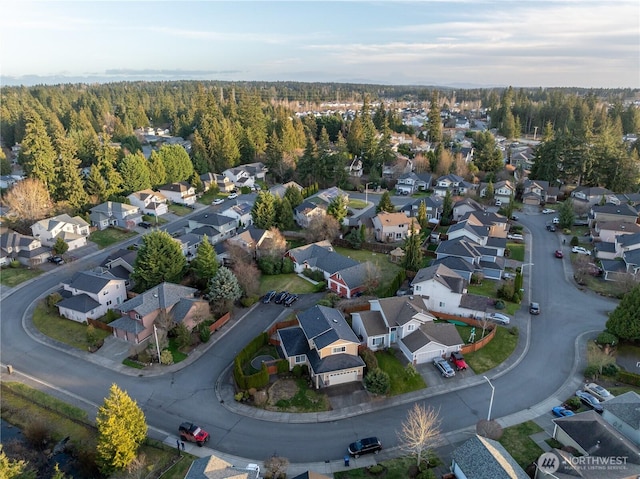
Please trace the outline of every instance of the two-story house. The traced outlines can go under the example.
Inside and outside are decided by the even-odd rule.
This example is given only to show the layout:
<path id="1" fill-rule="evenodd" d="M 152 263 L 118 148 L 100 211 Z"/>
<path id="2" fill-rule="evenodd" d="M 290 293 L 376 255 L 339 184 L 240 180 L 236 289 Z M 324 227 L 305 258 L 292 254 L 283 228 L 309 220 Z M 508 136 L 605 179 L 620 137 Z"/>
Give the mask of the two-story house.
<path id="1" fill-rule="evenodd" d="M 25 266 L 31 267 L 42 263 L 48 259 L 51 255 L 51 251 L 49 248 L 42 246 L 41 241 L 35 237 L 20 234 L 12 230 L 7 230 L 0 233 L 0 265 L 8 265 L 11 261 L 16 260 Z"/>
<path id="2" fill-rule="evenodd" d="M 436 249 L 436 256 L 438 260 L 447 257 L 456 257 L 468 262 L 475 267 L 475 272 L 483 275 L 486 279 L 501 280 L 504 270 L 505 262 L 503 257 L 499 256 L 497 249 L 489 246 L 483 246 L 465 238 L 459 238 L 452 240 L 442 241 Z"/>
<path id="3" fill-rule="evenodd" d="M 507 180 L 502 180 L 504 181 L 499 181 L 494 184 L 494 199 L 501 201 L 502 204 L 506 204 L 510 202 L 511 198 L 515 196 L 515 185 L 511 181 Z M 489 183 L 481 183 L 479 190 L 479 194 L 481 198 L 485 198 L 488 193 Z"/>
<path id="4" fill-rule="evenodd" d="M 316 305 L 296 315 L 300 326 L 291 327 L 278 330 L 278 336 L 285 358 L 289 364 L 289 368 L 293 369 L 296 365 L 307 365 L 311 379 L 316 389 L 362 380 L 365 363 L 358 354 L 359 339 L 352 330 L 339 310 L 320 305 Z"/>
<path id="5" fill-rule="evenodd" d="M 323 218 L 327 214 L 326 206 L 322 205 L 316 204 L 308 200 L 306 200 L 294 209 L 295 222 L 302 228 L 307 228 L 315 218 Z"/>
<path id="6" fill-rule="evenodd" d="M 444 197 L 448 190 L 452 196 L 462 196 L 474 188 L 474 185 L 466 181 L 460 176 L 452 174 L 447 174 L 436 179 L 433 189 L 436 196 Z"/>
<path id="7" fill-rule="evenodd" d="M 224 175 L 208 172 L 200 175 L 200 179 L 203 185 L 203 188 L 205 192 L 210 190 L 212 188 L 218 188 L 219 191 L 224 193 L 232 191 L 236 188 L 232 180 L 228 177 Z"/>
<path id="8" fill-rule="evenodd" d="M 130 289 L 133 285 L 130 278 L 133 271 L 137 254 L 137 250 L 120 249 L 107 256 L 98 267 L 97 270 L 101 273 L 108 271 L 116 278 L 124 280 L 127 289 Z"/>
<path id="9" fill-rule="evenodd" d="M 589 226 L 594 229 L 596 222 L 608 222 L 613 221 L 621 223 L 631 223 L 635 224 L 638 220 L 638 211 L 633 207 L 627 204 L 616 205 L 611 203 L 603 205 L 595 205 L 591 207 L 589 218 Z"/>
<path id="10" fill-rule="evenodd" d="M 474 200 L 470 198 L 465 198 L 455 202 L 453 208 L 453 217 L 454 221 L 458 221 L 464 216 L 468 213 L 473 212 L 484 212 L 485 208 L 481 204 Z"/>
<path id="11" fill-rule="evenodd" d="M 593 206 L 602 202 L 617 204 L 618 200 L 615 194 L 607 188 L 599 187 L 593 187 L 579 186 L 572 191 L 570 195 L 573 200 L 578 204 L 580 203 Z"/>
<path id="12" fill-rule="evenodd" d="M 59 237 L 69 246 L 69 251 L 85 246 L 90 232 L 90 225 L 83 219 L 79 216 L 72 217 L 67 214 L 63 214 L 41 220 L 33 224 L 31 228 L 34 237 L 40 240 L 43 245 L 52 247 Z"/>
<path id="13" fill-rule="evenodd" d="M 389 347 L 396 344 L 411 364 L 423 364 L 437 358 L 449 356 L 453 352 L 459 351 L 464 344 L 453 324 L 445 323 L 435 323 L 435 318 L 428 310 L 422 297 L 403 296 L 370 300 L 370 311 L 352 312 L 352 327 L 356 334 L 362 338 L 362 343 L 371 349 L 376 350 Z"/>
<path id="14" fill-rule="evenodd" d="M 557 193 L 554 198 L 549 198 L 547 194 L 549 187 L 549 183 L 546 181 L 536 180 L 532 180 L 528 178 L 525 178 L 522 183 L 522 203 L 530 205 L 541 205 L 548 202 L 555 202 L 557 199 Z"/>
<path id="15" fill-rule="evenodd" d="M 163 195 L 150 189 L 147 189 L 129 194 L 127 197 L 132 205 L 138 207 L 143 215 L 148 215 L 157 217 L 168 213 L 167 198 Z"/>
<path id="16" fill-rule="evenodd" d="M 284 197 L 287 190 L 290 187 L 296 188 L 301 193 L 304 188 L 300 185 L 294 181 L 290 181 L 283 184 L 278 184 L 273 186 L 269 188 L 269 192 L 275 196 L 280 198 Z"/>
<path id="17" fill-rule="evenodd" d="M 223 175 L 227 177 L 236 187 L 252 187 L 259 181 L 265 181 L 266 174 L 268 170 L 263 163 L 259 162 L 244 164 L 223 171 Z"/>
<path id="18" fill-rule="evenodd" d="M 399 210 L 407 216 L 413 218 L 417 217 L 421 204 L 425 203 L 426 217 L 428 221 L 437 222 L 440 218 L 442 210 L 442 197 L 428 196 L 430 197 L 419 198 L 405 205 Z"/>
<path id="19" fill-rule="evenodd" d="M 252 212 L 252 205 L 246 202 L 242 201 L 222 211 L 221 213 L 223 216 L 227 216 L 236 220 L 238 228 L 249 226 L 253 224 Z"/>
<path id="20" fill-rule="evenodd" d="M 602 418 L 606 421 L 631 441 L 637 446 L 640 446 L 640 395 L 634 391 L 629 391 L 613 398 L 603 403 L 603 410 Z"/>
<path id="21" fill-rule="evenodd" d="M 394 242 L 403 241 L 412 234 L 412 228 L 414 234 L 419 235 L 421 228 L 418 222 L 414 218 L 409 218 L 406 214 L 401 212 L 391 213 L 381 212 L 372 218 L 372 221 L 376 240 L 382 242 Z"/>
<path id="22" fill-rule="evenodd" d="M 229 244 L 237 245 L 251 255 L 252 258 L 260 258 L 260 250 L 263 244 L 267 245 L 272 237 L 271 231 L 261 229 L 252 225 L 243 230 L 239 230 L 236 235 L 227 240 Z"/>
<path id="23" fill-rule="evenodd" d="M 60 316 L 82 323 L 87 323 L 87 319 L 97 319 L 105 314 L 108 309 L 115 309 L 126 300 L 127 295 L 125 281 L 114 276 L 110 272 L 99 273 L 86 271 L 77 273 L 67 282 L 62 283 L 62 291 L 63 299 L 56 304 L 59 311 Z"/>
<path id="24" fill-rule="evenodd" d="M 159 315 L 169 315 L 174 323 L 183 323 L 189 330 L 200 322 L 208 318 L 210 314 L 208 302 L 195 298 L 196 289 L 176 284 L 164 282 L 122 303 L 117 309 L 122 316 L 110 323 L 114 336 L 132 343 L 138 344 L 150 338 L 153 333 L 153 325 Z"/>
<path id="25" fill-rule="evenodd" d="M 196 200 L 196 195 L 195 188 L 186 182 L 177 182 L 160 186 L 158 189 L 160 193 L 173 203 L 190 206 L 195 204 Z"/>
<path id="26" fill-rule="evenodd" d="M 211 244 L 215 244 L 234 236 L 237 229 L 237 220 L 231 217 L 214 213 L 202 213 L 189 218 L 185 233 L 197 235 L 198 237 L 207 236 Z"/>
<path id="27" fill-rule="evenodd" d="M 406 194 L 410 195 L 419 191 L 424 191 L 431 188 L 432 176 L 430 173 L 422 173 L 408 172 L 399 176 L 396 185 L 396 189 L 399 194 Z"/>
<path id="28" fill-rule="evenodd" d="M 113 226 L 128 229 L 133 229 L 142 219 L 142 214 L 139 207 L 117 202 L 107 201 L 90 209 L 90 219 L 93 226 L 97 227 L 98 230 L 103 230 Z"/>

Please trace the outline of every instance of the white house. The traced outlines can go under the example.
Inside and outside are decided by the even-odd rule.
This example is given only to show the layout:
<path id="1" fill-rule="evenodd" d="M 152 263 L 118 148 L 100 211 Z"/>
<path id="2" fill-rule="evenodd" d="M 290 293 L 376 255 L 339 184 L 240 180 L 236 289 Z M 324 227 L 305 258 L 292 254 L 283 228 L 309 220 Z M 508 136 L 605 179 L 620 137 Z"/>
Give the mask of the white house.
<path id="1" fill-rule="evenodd" d="M 193 205 L 196 201 L 196 197 L 195 188 L 186 182 L 179 182 L 168 184 L 158 187 L 159 192 L 166 197 L 171 202 L 184 205 Z"/>
<path id="2" fill-rule="evenodd" d="M 58 238 L 62 238 L 69 247 L 70 251 L 85 246 L 90 232 L 90 227 L 88 223 L 79 216 L 72 217 L 67 214 L 62 214 L 51 218 L 41 220 L 33 224 L 31 228 L 34 237 L 40 240 L 43 245 L 52 247 Z"/>
<path id="3" fill-rule="evenodd" d="M 90 209 L 90 214 L 89 216 L 93 226 L 96 226 L 99 230 L 103 230 L 112 226 L 115 226 L 127 229 L 132 229 L 142 220 L 142 214 L 139 207 L 117 202 L 107 201 Z"/>
<path id="4" fill-rule="evenodd" d="M 132 205 L 140 208 L 142 214 L 154 216 L 160 216 L 168 212 L 167 199 L 163 194 L 154 191 L 150 189 L 147 189 L 129 194 L 127 197 Z"/>
<path id="5" fill-rule="evenodd" d="M 43 263 L 51 254 L 51 248 L 43 247 L 40 240 L 31 236 L 23 235 L 11 230 L 4 230 L 0 235 L 0 264 L 3 265 L 9 264 L 12 260 L 17 260 L 22 264 L 29 267 Z"/>
<path id="6" fill-rule="evenodd" d="M 630 440 L 638 446 L 640 446 L 640 395 L 634 391 L 630 391 L 613 398 L 603 403 L 603 410 L 602 418 Z"/>
<path id="7" fill-rule="evenodd" d="M 108 272 L 101 274 L 93 272 L 78 272 L 69 281 L 62 284 L 64 299 L 56 304 L 60 315 L 77 322 L 86 323 L 88 319 L 96 319 L 104 315 L 109 310 L 124 302 L 127 298 L 125 280 L 117 278 Z"/>
<path id="8" fill-rule="evenodd" d="M 253 218 L 251 213 L 252 205 L 246 202 L 240 202 L 222 211 L 221 214 L 235 219 L 237 222 L 237 228 L 249 226 L 253 224 Z"/>

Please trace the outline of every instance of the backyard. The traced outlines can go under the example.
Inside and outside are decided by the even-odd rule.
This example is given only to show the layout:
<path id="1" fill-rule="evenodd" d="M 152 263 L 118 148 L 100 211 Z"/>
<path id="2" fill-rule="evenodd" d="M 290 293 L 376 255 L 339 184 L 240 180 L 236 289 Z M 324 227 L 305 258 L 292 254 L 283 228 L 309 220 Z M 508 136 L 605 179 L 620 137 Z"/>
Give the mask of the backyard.
<path id="1" fill-rule="evenodd" d="M 496 334 L 492 340 L 482 348 L 474 352 L 466 353 L 464 357 L 466 361 L 476 374 L 481 374 L 496 367 L 501 364 L 512 354 L 516 347 L 518 339 L 518 330 L 514 327 L 509 328 L 498 325 Z M 459 326 L 458 330 L 462 338 L 466 343 L 469 338 L 471 328 Z M 482 332 L 481 328 L 476 328 L 476 340 L 480 339 Z"/>
<path id="2" fill-rule="evenodd" d="M 104 230 L 97 230 L 91 233 L 88 239 L 98 245 L 100 249 L 102 249 L 116 243 L 124 241 L 137 235 L 138 233 L 134 231 L 130 231 L 111 227 Z"/>
<path id="3" fill-rule="evenodd" d="M 341 247 L 334 247 L 335 251 L 338 253 L 362 263 L 363 262 L 370 261 L 379 267 L 380 273 L 380 280 L 379 278 L 380 289 L 385 290 L 392 282 L 396 276 L 402 269 L 400 266 L 389 261 L 389 255 L 373 252 L 366 250 L 357 250 Z"/>
<path id="4" fill-rule="evenodd" d="M 23 282 L 36 277 L 42 273 L 42 271 L 25 267 L 22 265 L 16 268 L 10 267 L 5 267 L 0 270 L 0 283 L 6 286 L 11 287 L 15 286 Z"/>

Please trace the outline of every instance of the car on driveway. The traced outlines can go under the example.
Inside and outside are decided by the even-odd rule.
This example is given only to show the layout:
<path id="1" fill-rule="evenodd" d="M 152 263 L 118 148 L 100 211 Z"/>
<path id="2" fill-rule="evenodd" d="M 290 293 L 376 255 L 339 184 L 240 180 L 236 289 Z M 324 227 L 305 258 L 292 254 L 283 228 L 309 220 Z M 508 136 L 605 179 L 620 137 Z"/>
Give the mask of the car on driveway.
<path id="1" fill-rule="evenodd" d="M 580 399 L 582 403 L 599 413 L 603 413 L 603 408 L 600 402 L 596 397 L 589 393 L 581 390 L 576 391 L 576 396 Z"/>
<path id="2" fill-rule="evenodd" d="M 264 295 L 262 302 L 263 302 L 263 304 L 266 304 L 272 301 L 276 295 L 278 293 L 277 292 L 273 290 L 268 292 Z"/>
<path id="3" fill-rule="evenodd" d="M 281 291 L 281 292 L 277 294 L 274 298 L 274 302 L 277 304 L 281 304 L 286 297 L 289 293 L 286 291 Z"/>
<path id="4" fill-rule="evenodd" d="M 238 196 L 239 195 L 235 192 L 233 192 L 228 195 L 228 199 L 236 199 Z"/>
<path id="5" fill-rule="evenodd" d="M 500 324 L 506 325 L 510 324 L 510 317 L 504 314 L 500 313 L 491 313 L 487 315 L 487 319 Z"/>
<path id="6" fill-rule="evenodd" d="M 287 307 L 291 307 L 295 301 L 297 301 L 299 297 L 298 296 L 297 294 L 292 294 L 288 296 L 284 302 L 284 305 Z"/>
<path id="7" fill-rule="evenodd" d="M 179 434 L 182 441 L 194 442 L 201 448 L 204 444 L 204 443 L 209 441 L 210 438 L 209 433 L 193 423 L 189 422 L 183 422 L 179 427 Z"/>
<path id="8" fill-rule="evenodd" d="M 547 224 L 546 227 L 547 230 L 551 232 L 556 232 L 556 226 L 552 224 Z"/>
<path id="9" fill-rule="evenodd" d="M 372 453 L 377 454 L 382 449 L 382 445 L 380 441 L 377 437 L 369 437 L 367 438 L 360 439 L 352 443 L 348 447 L 348 453 L 356 458 L 363 454 Z"/>
<path id="10" fill-rule="evenodd" d="M 540 313 L 540 308 L 539 303 L 535 302 L 531 302 L 529 306 L 529 313 L 533 315 L 539 315 Z"/>
<path id="11" fill-rule="evenodd" d="M 64 260 L 61 256 L 55 255 L 56 256 L 52 256 L 47 259 L 48 261 L 57 265 L 59 265 L 64 264 Z"/>
<path id="12" fill-rule="evenodd" d="M 589 393 L 595 397 L 601 402 L 605 402 L 615 397 L 615 396 L 610 393 L 607 389 L 595 383 L 590 383 L 583 387 L 585 392 Z"/>
<path id="13" fill-rule="evenodd" d="M 448 378 L 455 376 L 455 372 L 446 360 L 441 358 L 435 358 L 434 361 L 434 365 L 438 370 L 443 377 Z"/>
<path id="14" fill-rule="evenodd" d="M 588 250 L 583 247 L 579 246 L 576 246 L 572 247 L 572 253 L 574 253 L 586 255 L 591 255 L 591 251 Z"/>
<path id="15" fill-rule="evenodd" d="M 451 361 L 454 365 L 457 371 L 466 370 L 468 366 L 463 356 L 460 352 L 452 352 L 451 355 L 450 359 Z"/>
<path id="16" fill-rule="evenodd" d="M 552 412 L 554 416 L 559 417 L 566 417 L 575 415 L 576 414 L 572 411 L 562 406 L 557 406 L 552 409 Z"/>
<path id="17" fill-rule="evenodd" d="M 138 226 L 141 227 L 145 229 L 148 229 L 152 227 L 151 223 L 142 221 L 144 222 L 138 222 Z"/>
<path id="18" fill-rule="evenodd" d="M 560 250 L 556 250 L 555 253 L 554 252 L 556 258 L 563 258 L 563 252 Z"/>
<path id="19" fill-rule="evenodd" d="M 543 209 L 542 212 L 544 214 L 551 214 L 555 213 L 555 210 L 547 208 L 545 209 Z"/>
<path id="20" fill-rule="evenodd" d="M 219 205 L 223 203 L 224 201 L 224 199 L 220 198 L 215 199 L 212 203 L 212 205 Z"/>
<path id="21" fill-rule="evenodd" d="M 523 241 L 524 239 L 523 235 L 521 234 L 509 234 L 508 233 L 507 238 L 511 240 Z"/>

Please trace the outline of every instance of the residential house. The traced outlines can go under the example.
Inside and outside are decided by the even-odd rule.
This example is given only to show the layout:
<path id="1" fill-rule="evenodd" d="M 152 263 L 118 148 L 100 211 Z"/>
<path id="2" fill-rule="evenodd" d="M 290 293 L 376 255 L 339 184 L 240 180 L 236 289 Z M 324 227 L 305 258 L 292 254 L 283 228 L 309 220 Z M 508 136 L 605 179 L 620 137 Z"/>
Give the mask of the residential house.
<path id="1" fill-rule="evenodd" d="M 236 235 L 228 239 L 229 244 L 236 245 L 240 247 L 252 256 L 252 258 L 257 258 L 260 256 L 259 252 L 264 243 L 264 245 L 270 244 L 271 234 L 268 230 L 261 229 L 251 225 L 246 228 L 246 229 L 238 231 Z"/>
<path id="2" fill-rule="evenodd" d="M 109 272 L 116 278 L 124 280 L 127 287 L 129 290 L 132 286 L 130 277 L 133 272 L 137 254 L 137 250 L 120 249 L 108 255 L 96 270 L 101 273 Z"/>
<path id="3" fill-rule="evenodd" d="M 521 168 L 522 170 L 531 171 L 535 160 L 535 145 L 517 145 L 513 144 L 509 146 L 509 163 L 515 168 Z"/>
<path id="4" fill-rule="evenodd" d="M 327 280 L 327 286 L 329 290 L 333 291 L 342 298 L 352 298 L 363 293 L 367 287 L 367 283 L 376 272 L 375 266 L 369 262 L 356 264 L 342 269 L 331 274 Z"/>
<path id="5" fill-rule="evenodd" d="M 447 323 L 434 323 L 435 318 L 427 309 L 423 297 L 403 296 L 370 300 L 370 311 L 352 312 L 352 322 L 353 328 L 364 344 L 372 350 L 376 350 L 396 344 L 410 363 L 419 364 L 429 362 L 436 358 L 448 356 L 453 352 L 459 351 L 464 344 L 453 324 Z"/>
<path id="6" fill-rule="evenodd" d="M 200 322 L 208 318 L 210 314 L 208 302 L 195 298 L 196 289 L 171 283 L 164 282 L 124 302 L 117 309 L 121 315 L 120 318 L 110 323 L 114 336 L 138 344 L 149 338 L 153 333 L 153 325 L 160 315 L 169 315 L 173 323 L 183 323 L 189 330 Z"/>
<path id="7" fill-rule="evenodd" d="M 316 218 L 323 218 L 326 214 L 326 207 L 323 205 L 319 205 L 307 200 L 306 200 L 294 209 L 295 222 L 302 228 L 308 228 L 312 221 Z"/>
<path id="8" fill-rule="evenodd" d="M 440 243 L 436 249 L 436 258 L 441 259 L 450 256 L 461 258 L 474 266 L 476 273 L 482 274 L 484 278 L 496 280 L 500 280 L 504 271 L 504 258 L 500 257 L 496 248 L 481 245 L 469 240 L 465 238 L 456 238 L 458 239 L 444 241 Z"/>
<path id="9" fill-rule="evenodd" d="M 349 196 L 345 191 L 335 186 L 330 188 L 320 191 L 309 198 L 310 201 L 315 202 L 320 205 L 328 206 L 335 199 L 340 196 L 345 198 L 346 202 L 348 202 Z"/>
<path id="10" fill-rule="evenodd" d="M 515 185 L 511 181 L 507 180 L 502 180 L 504 181 L 499 181 L 494 184 L 494 196 L 493 196 L 495 200 L 500 200 L 502 204 L 506 204 L 510 202 L 511 198 L 515 196 Z M 479 190 L 479 195 L 483 198 L 487 197 L 489 183 L 481 183 Z"/>
<path id="11" fill-rule="evenodd" d="M 447 237 L 449 241 L 461 238 L 465 238 L 474 242 L 482 246 L 490 247 L 496 249 L 496 256 L 503 257 L 505 252 L 507 243 L 506 239 L 507 233 L 508 223 L 504 217 L 491 213 L 481 212 L 483 213 L 470 213 L 465 216 L 457 223 L 449 227 L 447 233 Z"/>
<path id="12" fill-rule="evenodd" d="M 293 262 L 295 273 L 301 273 L 307 269 L 314 271 L 322 271 L 327 281 L 332 274 L 360 263 L 352 259 L 335 252 L 330 242 L 326 240 L 305 245 L 288 250 L 284 255 Z"/>
<path id="13" fill-rule="evenodd" d="M 289 182 L 282 184 L 275 185 L 269 188 L 269 192 L 275 196 L 282 198 L 284 197 L 286 192 L 289 187 L 293 187 L 302 193 L 303 187 L 297 183 L 293 181 L 289 181 Z"/>
<path id="14" fill-rule="evenodd" d="M 507 238 L 506 237 L 510 227 L 508 219 L 504 216 L 499 214 L 482 210 L 484 211 L 473 211 L 465 214 L 458 220 L 461 222 L 467 221 L 477 225 L 483 225 L 489 228 L 489 237 Z"/>
<path id="15" fill-rule="evenodd" d="M 609 203 L 604 205 L 596 205 L 592 206 L 589 215 L 589 226 L 594 229 L 596 222 L 607 222 L 630 223 L 635 224 L 638 219 L 638 211 L 633 207 L 627 204 L 614 205 Z"/>
<path id="16" fill-rule="evenodd" d="M 223 175 L 227 177 L 236 187 L 252 187 L 259 181 L 265 181 L 266 174 L 268 170 L 262 162 L 256 162 L 237 166 L 223 171 Z"/>
<path id="17" fill-rule="evenodd" d="M 187 182 L 176 182 L 158 187 L 159 192 L 163 195 L 170 201 L 173 203 L 189 206 L 195 204 L 196 198 L 195 188 Z"/>
<path id="18" fill-rule="evenodd" d="M 640 224 L 620 221 L 601 221 L 596 223 L 592 233 L 592 237 L 594 240 L 609 243 L 615 242 L 615 238 L 620 235 L 628 235 L 640 233 Z"/>
<path id="19" fill-rule="evenodd" d="M 235 185 L 230 179 L 230 178 L 224 175 L 208 172 L 200 175 L 200 179 L 203 185 L 204 191 L 208 191 L 212 188 L 218 188 L 219 191 L 224 193 L 232 191 L 235 189 Z"/>
<path id="20" fill-rule="evenodd" d="M 591 410 L 571 416 L 553 419 L 554 425 L 553 437 L 564 446 L 573 448 L 577 451 L 576 455 L 556 449 L 551 450 L 557 457 L 559 462 L 559 468 L 551 475 L 545 473 L 539 469 L 536 478 L 568 477 L 590 479 L 626 479 L 640 475 L 640 448 L 625 436 L 621 435 L 619 430 L 609 423 L 599 414 Z M 603 469 L 593 467 L 597 460 L 576 460 L 578 456 L 600 458 L 600 463 L 605 464 L 613 458 L 624 458 L 624 467 Z"/>
<path id="21" fill-rule="evenodd" d="M 113 226 L 128 229 L 133 229 L 142 219 L 142 215 L 139 207 L 117 202 L 107 201 L 90 209 L 89 217 L 93 226 L 97 227 L 98 230 L 103 230 Z"/>
<path id="22" fill-rule="evenodd" d="M 307 364 L 311 379 L 316 389 L 350 382 L 361 381 L 363 377 L 364 362 L 358 355 L 359 340 L 338 309 L 317 305 L 297 314 L 299 326 L 291 327 L 278 330 L 278 335 L 285 358 L 289 364 L 289 369 L 293 369 L 297 365 Z"/>
<path id="23" fill-rule="evenodd" d="M 470 198 L 465 198 L 455 202 L 453 208 L 453 221 L 459 221 L 465 214 L 472 212 L 484 212 L 486 208 L 476 201 Z"/>
<path id="24" fill-rule="evenodd" d="M 18 180 L 17 180 L 16 176 L 12 175 L 1 175 L 0 178 L 0 189 L 6 190 L 12 187 L 16 184 Z"/>
<path id="25" fill-rule="evenodd" d="M 406 194 L 410 195 L 419 191 L 425 191 L 431 188 L 432 176 L 430 173 L 422 173 L 418 174 L 413 172 L 408 172 L 399 176 L 396 185 L 396 189 L 399 194 Z"/>
<path id="26" fill-rule="evenodd" d="M 252 205 L 244 201 L 242 201 L 222 211 L 221 213 L 223 216 L 227 216 L 236 220 L 238 228 L 249 226 L 253 224 L 252 209 Z"/>
<path id="27" fill-rule="evenodd" d="M 179 245 L 179 246 L 183 254 L 188 262 L 195 258 L 199 245 L 203 242 L 204 236 L 199 235 L 191 233 L 186 233 L 172 239 Z"/>
<path id="28" fill-rule="evenodd" d="M 84 271 L 75 274 L 68 282 L 62 283 L 62 293 L 63 299 L 56 304 L 60 315 L 68 319 L 82 323 L 87 323 L 89 319 L 97 319 L 105 314 L 108 309 L 115 309 L 126 300 L 127 295 L 125 281 L 116 277 L 109 272 L 99 273 Z"/>
<path id="29" fill-rule="evenodd" d="M 475 272 L 475 268 L 473 264 L 458 257 L 452 256 L 447 256 L 439 259 L 435 259 L 431 262 L 431 266 L 442 264 L 446 266 L 450 269 L 455 272 L 459 275 L 469 283 L 471 282 L 471 278 L 474 272 Z"/>
<path id="30" fill-rule="evenodd" d="M 349 176 L 358 178 L 362 176 L 363 172 L 363 166 L 362 162 L 358 157 L 354 157 L 354 158 L 348 167 L 344 167 L 348 172 Z"/>
<path id="31" fill-rule="evenodd" d="M 413 227 L 413 234 L 419 235 L 421 228 L 419 224 L 415 219 L 407 217 L 407 214 L 401 212 L 393 213 L 380 212 L 375 216 L 372 219 L 376 240 L 382 242 L 393 242 L 402 241 L 412 234 Z"/>
<path id="32" fill-rule="evenodd" d="M 452 196 L 462 196 L 476 187 L 472 183 L 466 182 L 462 177 L 452 174 L 448 174 L 440 177 L 436 179 L 433 189 L 436 196 L 444 197 L 448 190 Z"/>
<path id="33" fill-rule="evenodd" d="M 390 163 L 383 165 L 382 178 L 389 180 L 397 179 L 404 174 L 410 173 L 413 169 L 413 161 L 406 157 L 399 155 Z"/>
<path id="34" fill-rule="evenodd" d="M 640 395 L 634 391 L 630 391 L 613 398 L 603 403 L 603 410 L 602 418 L 637 446 L 640 446 Z"/>
<path id="35" fill-rule="evenodd" d="M 43 245 L 52 247 L 59 237 L 69 246 L 69 251 L 85 246 L 90 232 L 90 227 L 88 223 L 79 216 L 72 217 L 67 214 L 62 214 L 54 217 L 41 220 L 33 224 L 31 228 L 34 237 L 40 240 Z"/>
<path id="36" fill-rule="evenodd" d="M 127 197 L 132 205 L 138 207 L 143 215 L 148 215 L 158 217 L 167 213 L 168 212 L 167 199 L 163 194 L 154 191 L 150 189 L 147 189 L 129 194 Z"/>
<path id="37" fill-rule="evenodd" d="M 259 469 L 250 466 L 244 467 L 238 467 L 216 456 L 212 455 L 195 459 L 189 467 L 184 479 L 259 479 Z"/>
<path id="38" fill-rule="evenodd" d="M 452 453 L 451 471 L 457 479 L 530 479 L 527 474 L 500 442 L 479 435 L 475 435 L 456 448 Z"/>
<path id="39" fill-rule="evenodd" d="M 321 474 L 311 471 L 306 471 L 292 478 L 293 479 L 330 479 L 330 477 L 325 475 Z"/>
<path id="40" fill-rule="evenodd" d="M 0 235 L 0 265 L 9 265 L 11 261 L 16 260 L 25 266 L 30 267 L 43 263 L 51 256 L 51 252 L 50 248 L 42 246 L 40 239 L 30 236 L 20 234 L 12 230 L 5 230 Z"/>
<path id="41" fill-rule="evenodd" d="M 419 198 L 411 202 L 406 204 L 399 210 L 407 216 L 413 218 L 417 217 L 421 203 L 424 203 L 427 217 L 427 221 L 437 221 L 440 219 L 442 210 L 442 198 L 433 196 Z"/>
<path id="42" fill-rule="evenodd" d="M 589 206 L 593 206 L 603 202 L 606 203 L 618 204 L 619 203 L 617 198 L 613 192 L 606 188 L 600 187 L 593 187 L 579 186 L 572 191 L 570 195 L 573 200 L 577 204 L 588 204 Z"/>
<path id="43" fill-rule="evenodd" d="M 235 235 L 237 228 L 237 221 L 235 218 L 215 213 L 202 213 L 189 218 L 187 225 L 184 232 L 193 234 L 200 237 L 207 236 L 212 245 L 225 240 Z"/>
<path id="44" fill-rule="evenodd" d="M 528 178 L 525 178 L 522 183 L 523 189 L 523 193 L 522 200 L 524 204 L 533 205 L 541 205 L 549 202 L 553 202 L 557 201 L 557 190 L 554 198 L 550 198 L 548 195 L 549 189 L 549 183 L 546 181 L 536 180 L 532 180 Z"/>

